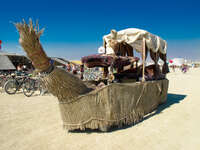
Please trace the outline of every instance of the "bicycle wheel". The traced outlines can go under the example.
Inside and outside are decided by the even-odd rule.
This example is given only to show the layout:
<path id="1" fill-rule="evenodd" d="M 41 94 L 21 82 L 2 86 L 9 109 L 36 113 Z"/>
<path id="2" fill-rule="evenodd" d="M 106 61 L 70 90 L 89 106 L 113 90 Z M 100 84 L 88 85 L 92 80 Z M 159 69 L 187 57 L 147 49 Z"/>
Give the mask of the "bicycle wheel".
<path id="1" fill-rule="evenodd" d="M 6 93 L 11 95 L 16 93 L 17 89 L 17 87 L 16 80 L 8 80 L 4 85 L 4 89 Z"/>
<path id="2" fill-rule="evenodd" d="M 31 79 L 26 79 L 28 80 L 24 81 L 23 86 L 23 91 L 24 95 L 28 97 L 32 96 L 35 91 L 35 81 Z"/>

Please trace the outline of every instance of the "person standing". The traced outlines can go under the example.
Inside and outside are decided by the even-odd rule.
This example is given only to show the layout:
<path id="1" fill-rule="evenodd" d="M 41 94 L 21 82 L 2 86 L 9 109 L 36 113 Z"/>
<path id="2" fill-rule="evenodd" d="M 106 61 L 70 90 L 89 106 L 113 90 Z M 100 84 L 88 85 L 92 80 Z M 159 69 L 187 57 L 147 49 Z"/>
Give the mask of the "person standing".
<path id="1" fill-rule="evenodd" d="M 72 68 L 72 72 L 73 74 L 77 74 L 77 69 L 76 65 L 73 64 Z"/>
<path id="2" fill-rule="evenodd" d="M 69 62 L 66 64 L 66 68 L 67 72 L 71 72 L 71 66 Z"/>

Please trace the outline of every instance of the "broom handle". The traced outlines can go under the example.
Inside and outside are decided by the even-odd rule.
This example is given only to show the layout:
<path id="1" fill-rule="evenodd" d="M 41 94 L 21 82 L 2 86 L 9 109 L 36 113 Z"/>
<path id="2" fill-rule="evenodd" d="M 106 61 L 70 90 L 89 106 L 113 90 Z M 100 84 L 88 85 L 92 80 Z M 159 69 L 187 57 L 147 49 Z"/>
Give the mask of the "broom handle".
<path id="1" fill-rule="evenodd" d="M 143 38 L 142 46 L 143 44 L 142 53 L 143 64 L 142 77 L 142 82 L 146 81 L 145 80 L 145 39 Z"/>

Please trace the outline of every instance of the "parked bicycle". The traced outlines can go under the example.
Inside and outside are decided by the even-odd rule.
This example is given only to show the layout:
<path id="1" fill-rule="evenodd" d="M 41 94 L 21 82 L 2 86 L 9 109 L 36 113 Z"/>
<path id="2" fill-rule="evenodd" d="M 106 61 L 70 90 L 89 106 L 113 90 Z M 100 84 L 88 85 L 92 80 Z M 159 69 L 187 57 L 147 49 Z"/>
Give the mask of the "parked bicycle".
<path id="1" fill-rule="evenodd" d="M 0 87 L 4 88 L 3 87 L 4 85 L 7 80 L 7 76 L 2 74 L 0 76 Z"/>
<path id="2" fill-rule="evenodd" d="M 0 75 L 0 88 L 4 88 L 5 83 L 9 80 L 13 78 L 12 77 L 10 74 L 2 73 Z"/>
<path id="3" fill-rule="evenodd" d="M 33 84 L 33 81 L 29 76 L 25 75 L 21 76 L 17 76 L 15 75 L 14 77 L 6 82 L 4 86 L 4 89 L 6 93 L 12 95 L 10 94 L 14 94 L 21 89 L 23 89 L 23 91 L 24 95 L 28 96 L 33 94 L 33 90 L 30 89 L 30 87 L 29 89 L 27 85 L 29 85 Z"/>
<path id="4" fill-rule="evenodd" d="M 42 84 L 41 78 L 39 77 L 35 78 L 37 79 L 30 78 L 30 79 L 25 81 L 24 83 L 23 90 L 24 95 L 28 97 L 32 96 L 35 91 L 39 91 L 39 94 L 41 94 L 43 89 Z"/>

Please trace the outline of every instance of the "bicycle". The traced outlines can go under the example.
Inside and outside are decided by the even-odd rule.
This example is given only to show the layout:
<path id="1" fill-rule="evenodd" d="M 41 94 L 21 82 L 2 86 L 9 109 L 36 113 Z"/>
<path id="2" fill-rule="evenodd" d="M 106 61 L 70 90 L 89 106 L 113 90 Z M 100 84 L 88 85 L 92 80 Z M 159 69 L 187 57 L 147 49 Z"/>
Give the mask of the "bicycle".
<path id="1" fill-rule="evenodd" d="M 1 74 L 0 75 L 0 88 L 4 89 L 4 86 L 7 81 L 13 78 L 13 76 L 9 74 L 3 73 Z"/>
<path id="2" fill-rule="evenodd" d="M 5 75 L 1 74 L 3 75 L 0 75 L 0 87 L 3 87 L 5 83 L 7 80 L 5 79 L 7 79 Z"/>
<path id="3" fill-rule="evenodd" d="M 14 77 L 6 82 L 4 86 L 4 89 L 7 94 L 12 95 L 14 94 L 22 88 L 23 89 L 23 93 L 27 93 L 25 91 L 25 88 L 28 88 L 23 85 L 27 83 L 27 82 L 30 83 L 31 83 L 31 81 L 30 77 L 26 76 L 17 76 L 15 75 Z M 27 91 L 31 92 L 30 91 L 30 90 L 26 90 Z M 26 94 L 24 95 L 28 95 L 30 94 Z"/>
<path id="4" fill-rule="evenodd" d="M 40 94 L 42 93 L 42 86 L 40 77 L 35 79 L 30 78 L 24 82 L 23 91 L 24 95 L 28 97 L 32 96 L 35 91 L 39 90 Z"/>

